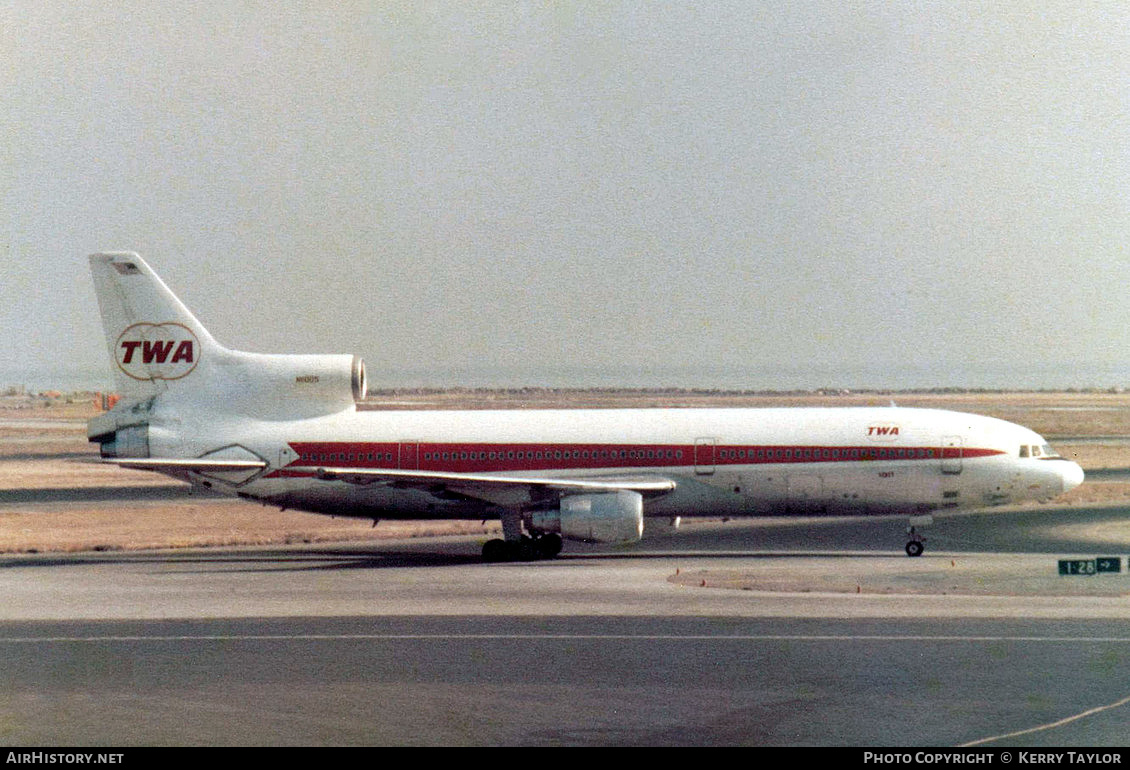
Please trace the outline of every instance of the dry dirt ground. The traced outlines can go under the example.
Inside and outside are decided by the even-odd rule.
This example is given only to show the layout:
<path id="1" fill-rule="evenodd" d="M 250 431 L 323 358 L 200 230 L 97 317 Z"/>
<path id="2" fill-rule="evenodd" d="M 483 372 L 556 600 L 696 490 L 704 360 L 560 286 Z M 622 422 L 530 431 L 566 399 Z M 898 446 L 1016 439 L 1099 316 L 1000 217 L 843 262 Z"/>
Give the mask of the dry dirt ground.
<path id="1" fill-rule="evenodd" d="M 374 528 L 372 522 L 333 518 L 280 510 L 223 498 L 193 497 L 106 503 L 95 501 L 52 502 L 52 494 L 60 490 L 89 490 L 127 486 L 167 492 L 184 486 L 155 474 L 126 471 L 96 463 L 97 449 L 85 439 L 85 420 L 96 413 L 92 403 L 4 399 L 0 401 L 0 552 L 76 551 L 341 541 L 450 534 L 481 534 L 484 540 L 500 531 L 496 522 L 383 522 Z M 437 408 L 554 408 L 889 405 L 947 408 L 994 416 L 1031 427 L 1053 442 L 1062 454 L 1080 463 L 1086 471 L 1130 469 L 1130 395 L 1118 393 L 787 394 L 751 395 L 689 391 L 563 391 L 534 389 L 519 391 L 392 392 L 375 394 L 363 407 L 370 409 Z M 1091 480 L 1061 500 L 1070 504 L 1130 504 L 1130 482 Z"/>

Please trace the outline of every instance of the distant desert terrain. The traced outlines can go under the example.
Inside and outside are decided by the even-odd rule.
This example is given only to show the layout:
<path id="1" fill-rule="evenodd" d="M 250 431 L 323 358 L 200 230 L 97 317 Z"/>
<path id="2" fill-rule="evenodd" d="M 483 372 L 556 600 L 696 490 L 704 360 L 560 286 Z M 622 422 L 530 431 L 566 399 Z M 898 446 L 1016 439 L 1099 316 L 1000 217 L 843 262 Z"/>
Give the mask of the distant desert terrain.
<path id="1" fill-rule="evenodd" d="M 232 499 L 186 495 L 187 486 L 156 474 L 122 470 L 97 463 L 97 447 L 86 440 L 85 421 L 97 413 L 93 397 L 47 398 L 19 397 L 0 398 L 0 553 L 285 544 L 462 534 L 496 535 L 498 522 L 382 522 L 374 528 L 371 521 L 333 518 L 267 507 Z M 1108 391 L 987 393 L 948 392 L 914 393 L 856 393 L 842 392 L 754 394 L 688 390 L 585 390 L 523 389 L 513 390 L 386 391 L 373 393 L 361 407 L 368 410 L 429 409 L 859 406 L 899 405 L 951 409 L 993 416 L 1027 426 L 1044 436 L 1065 456 L 1080 463 L 1094 478 L 1056 502 L 1077 505 L 1130 504 L 1130 394 Z M 128 501 L 100 502 L 98 491 L 128 486 L 134 493 Z"/>

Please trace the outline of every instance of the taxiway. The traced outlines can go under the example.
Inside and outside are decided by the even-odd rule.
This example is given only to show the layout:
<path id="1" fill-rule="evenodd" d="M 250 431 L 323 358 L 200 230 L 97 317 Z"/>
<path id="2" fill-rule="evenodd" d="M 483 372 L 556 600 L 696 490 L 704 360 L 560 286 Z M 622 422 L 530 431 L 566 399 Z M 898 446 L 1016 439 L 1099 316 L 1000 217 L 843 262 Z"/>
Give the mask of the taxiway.
<path id="1" fill-rule="evenodd" d="M 0 656 L 0 736 L 17 745 L 779 745 L 952 746 L 987 740 L 986 745 L 1120 745 L 1125 742 L 1130 578 L 1121 539 L 1130 511 L 1116 506 L 1085 509 L 1048 506 L 939 518 L 921 559 L 901 556 L 900 522 L 893 519 L 783 520 L 702 524 L 628 548 L 572 547 L 558 560 L 525 564 L 482 564 L 478 538 L 417 539 L 351 545 L 7 556 L 0 559 Z M 1062 579 L 1055 571 L 1058 557 L 1120 554 L 1123 573 Z"/>

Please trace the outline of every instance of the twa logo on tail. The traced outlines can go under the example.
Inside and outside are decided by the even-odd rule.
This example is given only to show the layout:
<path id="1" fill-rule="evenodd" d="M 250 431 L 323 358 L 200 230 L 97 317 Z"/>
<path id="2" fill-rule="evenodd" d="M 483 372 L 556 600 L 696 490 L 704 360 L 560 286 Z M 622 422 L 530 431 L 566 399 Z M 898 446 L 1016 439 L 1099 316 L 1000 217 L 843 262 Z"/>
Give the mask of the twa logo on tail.
<path id="1" fill-rule="evenodd" d="M 178 323 L 169 322 L 160 324 L 142 323 L 131 325 L 119 336 L 116 346 L 116 359 L 118 367 L 130 377 L 139 380 L 177 380 L 187 375 L 198 365 L 200 345 L 196 335 L 187 327 Z"/>

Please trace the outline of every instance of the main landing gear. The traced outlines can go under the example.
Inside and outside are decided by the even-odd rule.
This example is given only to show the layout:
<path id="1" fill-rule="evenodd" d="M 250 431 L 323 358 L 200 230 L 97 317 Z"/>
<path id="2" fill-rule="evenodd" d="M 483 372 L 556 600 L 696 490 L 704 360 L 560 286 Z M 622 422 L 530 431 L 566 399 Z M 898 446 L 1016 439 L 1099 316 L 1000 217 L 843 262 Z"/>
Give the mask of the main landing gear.
<path id="1" fill-rule="evenodd" d="M 524 534 L 517 540 L 492 539 L 485 543 L 482 550 L 483 560 L 487 562 L 530 561 L 553 558 L 559 554 L 563 545 L 561 537 L 553 533 L 532 537 Z"/>
<path id="2" fill-rule="evenodd" d="M 521 510 L 508 509 L 500 516 L 504 539 L 492 539 L 485 543 L 482 550 L 482 558 L 486 562 L 532 561 L 553 558 L 561 552 L 563 543 L 561 536 L 555 533 L 532 530 L 528 521 Z"/>

